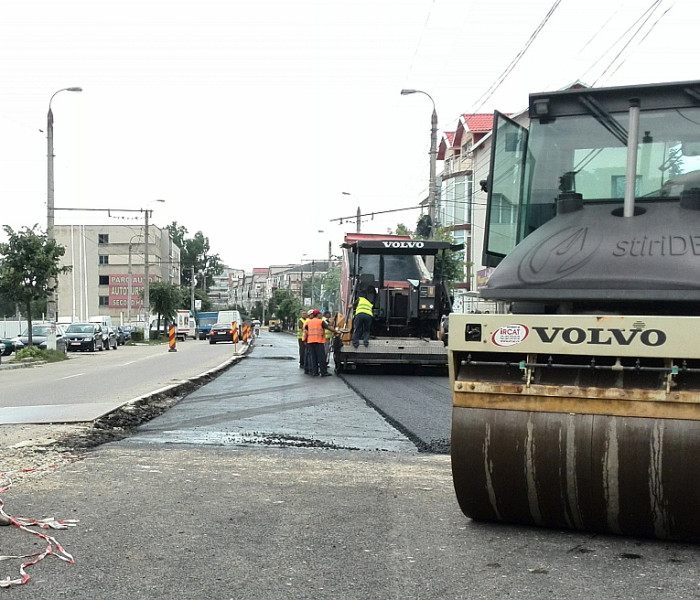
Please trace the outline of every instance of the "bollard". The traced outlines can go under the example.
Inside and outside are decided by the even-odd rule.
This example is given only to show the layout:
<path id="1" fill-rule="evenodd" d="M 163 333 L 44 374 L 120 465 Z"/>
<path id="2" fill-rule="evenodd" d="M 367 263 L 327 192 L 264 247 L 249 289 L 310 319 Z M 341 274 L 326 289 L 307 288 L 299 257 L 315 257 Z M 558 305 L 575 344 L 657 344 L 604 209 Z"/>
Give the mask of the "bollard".
<path id="1" fill-rule="evenodd" d="M 174 324 L 171 324 L 169 328 L 169 352 L 177 352 L 176 345 L 176 328 Z"/>
<path id="2" fill-rule="evenodd" d="M 234 353 L 237 353 L 237 345 L 239 337 L 238 335 L 237 322 L 234 321 L 232 324 L 232 337 L 234 349 Z"/>

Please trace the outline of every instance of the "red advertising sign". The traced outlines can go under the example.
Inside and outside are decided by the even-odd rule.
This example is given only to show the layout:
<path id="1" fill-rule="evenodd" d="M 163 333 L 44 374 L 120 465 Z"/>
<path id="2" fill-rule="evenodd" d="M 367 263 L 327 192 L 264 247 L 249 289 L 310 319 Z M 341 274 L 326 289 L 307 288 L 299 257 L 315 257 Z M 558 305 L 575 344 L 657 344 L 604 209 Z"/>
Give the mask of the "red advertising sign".
<path id="1" fill-rule="evenodd" d="M 109 277 L 109 308 L 127 308 L 129 295 L 129 274 L 111 274 Z M 142 295 L 145 278 L 143 274 L 131 274 L 131 308 L 136 310 L 143 309 L 143 300 Z M 152 284 L 156 280 L 155 275 L 149 274 L 149 279 Z"/>

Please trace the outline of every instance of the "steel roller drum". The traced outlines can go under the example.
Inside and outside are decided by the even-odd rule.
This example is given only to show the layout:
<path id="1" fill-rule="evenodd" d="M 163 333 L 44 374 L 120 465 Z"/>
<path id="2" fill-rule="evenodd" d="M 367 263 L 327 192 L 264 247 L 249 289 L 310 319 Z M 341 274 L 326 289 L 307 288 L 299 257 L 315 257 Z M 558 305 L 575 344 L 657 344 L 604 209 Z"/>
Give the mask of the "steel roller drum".
<path id="1" fill-rule="evenodd" d="M 454 407 L 451 448 L 454 485 L 459 504 L 465 515 L 474 519 L 688 541 L 700 541 L 700 473 L 695 460 L 700 454 L 700 421 L 619 416 Z"/>

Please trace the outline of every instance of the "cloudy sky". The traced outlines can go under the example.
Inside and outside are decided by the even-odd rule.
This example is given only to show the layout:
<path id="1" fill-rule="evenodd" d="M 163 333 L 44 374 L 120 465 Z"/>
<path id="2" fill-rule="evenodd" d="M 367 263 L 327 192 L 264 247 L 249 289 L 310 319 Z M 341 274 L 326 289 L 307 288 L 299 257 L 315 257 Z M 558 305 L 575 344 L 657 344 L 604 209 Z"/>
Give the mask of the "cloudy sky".
<path id="1" fill-rule="evenodd" d="M 53 97 L 56 208 L 154 209 L 153 222 L 161 227 L 175 220 L 193 233 L 201 229 L 227 265 L 245 269 L 327 256 L 329 240 L 335 249 L 353 225 L 330 220 L 355 214 L 358 206 L 366 213 L 416 206 L 427 193 L 431 102 L 425 95 L 400 96 L 402 87 L 426 90 L 436 102 L 440 130 L 451 130 L 463 112 L 517 111 L 526 105 L 528 92 L 561 88 L 576 80 L 604 86 L 698 78 L 697 26 L 700 3 L 691 0 L 0 0 L 0 224 L 46 226 L 46 118 L 49 100 L 58 89 L 80 85 L 82 93 L 63 92 Z M 56 223 L 130 223 L 134 213 L 57 211 Z M 363 231 L 383 233 L 398 222 L 414 225 L 419 213 L 414 210 L 362 222 Z"/>

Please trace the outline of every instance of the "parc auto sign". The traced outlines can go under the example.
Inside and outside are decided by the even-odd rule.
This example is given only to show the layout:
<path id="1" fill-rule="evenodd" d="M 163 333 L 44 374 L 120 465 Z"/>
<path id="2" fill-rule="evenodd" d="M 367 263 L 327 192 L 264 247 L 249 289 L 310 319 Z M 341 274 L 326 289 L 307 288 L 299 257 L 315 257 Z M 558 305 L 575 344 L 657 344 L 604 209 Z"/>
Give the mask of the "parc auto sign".
<path id="1" fill-rule="evenodd" d="M 494 332 L 491 339 L 493 344 L 497 346 L 504 347 L 512 346 L 520 343 L 528 337 L 529 329 L 525 325 L 519 324 L 513 324 L 500 327 Z"/>

